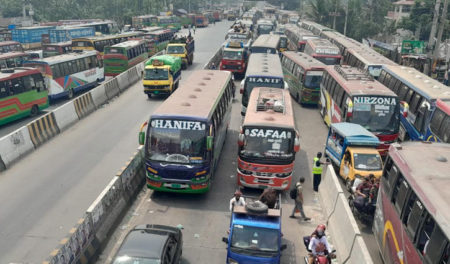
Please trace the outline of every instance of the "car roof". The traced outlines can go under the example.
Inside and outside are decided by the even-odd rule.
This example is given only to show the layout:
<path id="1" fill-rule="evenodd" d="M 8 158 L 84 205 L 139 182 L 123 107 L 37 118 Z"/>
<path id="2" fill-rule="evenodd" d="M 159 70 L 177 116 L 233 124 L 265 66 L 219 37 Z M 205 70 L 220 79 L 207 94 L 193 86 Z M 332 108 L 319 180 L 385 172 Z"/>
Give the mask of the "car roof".
<path id="1" fill-rule="evenodd" d="M 162 252 L 165 244 L 169 237 L 169 234 L 166 232 L 158 230 L 140 229 L 134 229 L 129 232 L 117 254 L 118 257 L 124 255 L 137 257 L 148 258 L 161 258 Z"/>

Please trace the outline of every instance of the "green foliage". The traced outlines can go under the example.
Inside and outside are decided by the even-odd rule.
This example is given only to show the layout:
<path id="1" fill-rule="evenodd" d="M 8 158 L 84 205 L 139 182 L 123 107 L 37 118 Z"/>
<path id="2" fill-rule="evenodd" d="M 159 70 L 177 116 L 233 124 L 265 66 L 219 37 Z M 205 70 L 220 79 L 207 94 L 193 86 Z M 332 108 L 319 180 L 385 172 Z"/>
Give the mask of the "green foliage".
<path id="1" fill-rule="evenodd" d="M 20 4 L 20 1 L 12 0 L 0 0 L 0 7 L 1 15 L 4 17 L 17 17 L 22 15 L 22 5 L 18 5 L 17 3 L 19 2 Z"/>
<path id="2" fill-rule="evenodd" d="M 410 30 L 414 32 L 420 28 L 419 40 L 428 40 L 429 35 L 431 30 L 435 1 L 429 0 L 422 0 L 420 1 L 416 1 L 414 5 L 411 10 L 411 14 L 408 18 L 404 18 L 397 24 L 397 28 L 401 28 L 405 29 Z"/>

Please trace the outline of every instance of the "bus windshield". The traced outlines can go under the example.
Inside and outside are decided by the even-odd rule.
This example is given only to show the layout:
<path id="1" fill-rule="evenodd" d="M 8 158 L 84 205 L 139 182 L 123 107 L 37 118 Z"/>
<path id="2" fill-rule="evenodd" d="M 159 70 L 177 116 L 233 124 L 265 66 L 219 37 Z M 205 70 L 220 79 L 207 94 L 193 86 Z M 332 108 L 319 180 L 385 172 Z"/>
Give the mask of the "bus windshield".
<path id="1" fill-rule="evenodd" d="M 304 82 L 304 87 L 312 89 L 316 89 L 319 90 L 320 88 L 320 83 L 322 79 L 323 72 L 321 71 L 308 71 L 306 74 Z"/>
<path id="2" fill-rule="evenodd" d="M 317 56 L 314 56 L 314 58 L 318 60 L 327 65 L 332 65 L 339 64 L 339 62 L 340 58 L 336 57 Z"/>
<path id="3" fill-rule="evenodd" d="M 161 69 L 155 68 L 153 69 L 146 69 L 145 71 L 145 75 L 144 80 L 168 80 L 168 70 L 166 69 Z"/>
<path id="4" fill-rule="evenodd" d="M 184 47 L 182 46 L 168 46 L 167 49 L 167 53 L 170 54 L 183 54 L 184 52 Z"/>
<path id="5" fill-rule="evenodd" d="M 375 133 L 394 134 L 398 132 L 399 124 L 399 107 L 398 100 L 393 97 L 384 97 L 363 96 L 359 97 L 354 97 L 353 115 L 350 119 L 352 123 L 360 124 L 361 125 L 368 130 Z"/>
<path id="6" fill-rule="evenodd" d="M 272 31 L 273 27 L 272 25 L 259 25 L 258 28 L 260 34 L 268 34 Z"/>
<path id="7" fill-rule="evenodd" d="M 259 227 L 246 226 L 242 225 L 235 224 L 233 228 L 231 240 L 231 250 L 234 251 L 241 249 L 242 250 L 250 250 L 249 255 L 258 255 L 258 251 L 262 252 L 271 253 L 278 253 L 278 231 L 275 229 L 271 229 Z M 250 252 L 256 252 L 253 254 Z"/>
<path id="8" fill-rule="evenodd" d="M 152 125 L 150 129 L 147 152 L 148 150 L 150 160 L 185 164 L 200 163 L 204 161 L 206 157 L 206 132 L 204 123 L 196 121 L 170 120 L 151 120 Z"/>
<path id="9" fill-rule="evenodd" d="M 92 42 L 88 41 L 74 41 L 72 46 L 75 47 L 93 47 L 93 46 Z"/>
<path id="10" fill-rule="evenodd" d="M 354 153 L 354 160 L 355 168 L 359 170 L 370 171 L 382 170 L 382 165 L 381 158 L 379 154 L 368 154 Z"/>
<path id="11" fill-rule="evenodd" d="M 107 48 L 105 52 L 105 54 L 123 54 L 123 50 L 122 49 L 112 48 Z"/>
<path id="12" fill-rule="evenodd" d="M 247 107 L 250 94 L 254 87 L 266 87 L 283 88 L 284 86 L 283 80 L 279 78 L 275 78 L 255 77 L 249 77 L 246 81 L 244 91 L 242 97 L 242 104 Z"/>
<path id="13" fill-rule="evenodd" d="M 224 51 L 223 54 L 223 59 L 234 60 L 241 60 L 243 52 L 240 50 L 238 51 Z"/>
<path id="14" fill-rule="evenodd" d="M 282 158 L 288 159 L 292 158 L 294 154 L 292 147 L 294 137 L 294 133 L 288 130 L 281 129 L 275 128 L 254 128 L 245 128 L 245 138 L 244 145 L 240 151 L 240 155 L 244 157 L 253 158 Z"/>
<path id="15" fill-rule="evenodd" d="M 261 53 L 276 54 L 277 50 L 276 48 L 262 47 L 252 46 L 251 48 L 251 52 L 254 53 Z"/>

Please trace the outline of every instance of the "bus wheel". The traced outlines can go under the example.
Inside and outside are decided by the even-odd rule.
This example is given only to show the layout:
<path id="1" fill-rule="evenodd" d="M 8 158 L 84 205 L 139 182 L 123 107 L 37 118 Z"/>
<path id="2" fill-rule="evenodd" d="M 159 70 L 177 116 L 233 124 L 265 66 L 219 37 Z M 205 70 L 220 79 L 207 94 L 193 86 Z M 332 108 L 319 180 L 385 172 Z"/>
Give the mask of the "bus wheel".
<path id="1" fill-rule="evenodd" d="M 73 89 L 69 89 L 68 92 L 68 97 L 69 99 L 73 98 L 74 94 Z"/>
<path id="2" fill-rule="evenodd" d="M 299 104 L 300 102 L 300 97 L 298 92 L 296 96 L 296 100 Z"/>
<path id="3" fill-rule="evenodd" d="M 32 117 L 37 115 L 39 113 L 39 109 L 37 105 L 33 105 L 30 112 L 30 116 L 32 116 Z"/>

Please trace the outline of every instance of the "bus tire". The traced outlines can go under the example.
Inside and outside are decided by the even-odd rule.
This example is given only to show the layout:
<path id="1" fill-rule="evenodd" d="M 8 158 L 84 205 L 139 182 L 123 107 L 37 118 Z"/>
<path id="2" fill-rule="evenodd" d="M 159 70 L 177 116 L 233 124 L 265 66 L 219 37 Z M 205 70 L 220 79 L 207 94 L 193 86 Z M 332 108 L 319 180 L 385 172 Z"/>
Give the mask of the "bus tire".
<path id="1" fill-rule="evenodd" d="M 39 113 L 39 109 L 37 105 L 33 105 L 30 111 L 30 116 L 34 117 L 35 116 Z"/>
<path id="2" fill-rule="evenodd" d="M 74 94 L 73 89 L 69 89 L 68 92 L 68 98 L 71 99 L 73 98 Z"/>

